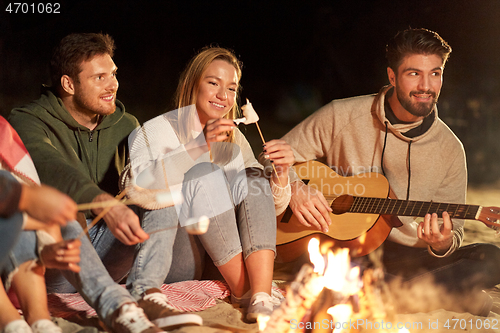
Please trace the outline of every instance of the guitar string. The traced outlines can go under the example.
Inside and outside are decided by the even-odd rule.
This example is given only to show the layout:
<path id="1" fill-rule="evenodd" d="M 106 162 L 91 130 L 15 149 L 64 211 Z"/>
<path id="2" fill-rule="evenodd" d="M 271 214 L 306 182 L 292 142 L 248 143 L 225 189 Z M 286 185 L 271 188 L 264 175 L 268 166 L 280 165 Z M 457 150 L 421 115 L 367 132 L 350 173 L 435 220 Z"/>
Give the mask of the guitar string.
<path id="1" fill-rule="evenodd" d="M 354 201 L 351 203 L 344 203 L 336 204 L 336 207 L 347 211 L 350 207 L 352 212 L 390 214 L 404 216 L 423 216 L 428 213 L 434 212 L 439 213 L 446 211 L 450 214 L 450 217 L 454 218 L 473 219 L 478 210 L 479 206 L 460 204 L 439 203 L 418 201 L 410 201 L 386 198 L 354 197 Z M 334 199 L 338 197 L 326 195 L 325 198 L 330 199 Z M 418 212 L 414 214 L 414 212 L 418 207 Z M 423 209 L 426 213 L 421 213 Z M 469 209 L 474 208 L 472 212 Z M 400 209 L 404 209 L 402 213 Z"/>

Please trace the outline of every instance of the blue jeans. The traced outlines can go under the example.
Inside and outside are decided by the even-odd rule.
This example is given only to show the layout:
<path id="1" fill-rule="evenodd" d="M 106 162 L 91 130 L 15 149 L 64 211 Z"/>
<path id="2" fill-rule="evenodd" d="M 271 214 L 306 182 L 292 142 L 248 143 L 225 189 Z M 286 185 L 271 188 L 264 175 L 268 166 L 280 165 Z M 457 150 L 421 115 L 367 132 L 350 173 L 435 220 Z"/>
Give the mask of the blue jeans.
<path id="1" fill-rule="evenodd" d="M 23 223 L 22 213 L 18 212 L 8 217 L 0 217 L 0 270 L 9 256 L 7 255 L 14 245 L 21 232 Z M 0 170 L 0 175 L 2 179 L 6 180 L 7 189 L 10 188 L 10 184 L 17 181 L 11 173 L 5 170 Z"/>
<path id="2" fill-rule="evenodd" d="M 22 230 L 23 218 L 21 213 L 17 213 L 12 216 L 8 218 L 0 218 L 0 271 L 8 260 L 8 256 L 9 252 L 14 246 Z"/>
<path id="3" fill-rule="evenodd" d="M 93 307 L 99 316 L 107 325 L 111 325 L 110 319 L 112 313 L 124 303 L 133 302 L 141 298 L 143 291 L 153 287 L 160 287 L 168 272 L 172 255 L 172 247 L 176 233 L 175 229 L 152 234 L 150 239 L 143 244 L 132 246 L 124 245 L 113 236 L 102 220 L 89 230 L 90 241 L 88 237 L 82 237 L 80 270 L 78 274 L 71 272 L 51 269 L 47 269 L 46 276 L 47 292 L 52 293 L 70 293 L 79 292 L 89 305 Z M 165 266 L 167 270 L 162 276 L 161 283 L 147 284 L 147 288 L 140 288 L 141 292 L 136 293 L 132 296 L 127 290 L 116 283 L 122 280 L 130 271 L 128 279 L 136 284 L 148 282 L 147 274 L 158 271 L 163 272 Z M 166 210 L 152 211 L 145 211 L 138 209 L 143 228 L 147 232 L 164 228 L 169 219 L 159 219 L 159 213 Z M 63 238 L 68 239 L 76 238 L 83 230 L 77 222 L 72 222 L 61 229 Z M 147 266 L 146 276 L 145 280 L 134 281 L 138 275 L 137 269 Z M 179 252 L 183 253 L 191 251 L 187 243 L 180 242 Z M 187 254 L 187 262 L 195 259 L 199 251 Z M 177 275 L 194 274 L 193 269 L 190 270 L 178 270 Z M 178 238 L 184 240 L 189 238 L 185 232 L 183 237 Z M 168 249 L 166 254 L 159 249 Z M 173 235 L 171 239 L 165 236 L 169 235 Z M 135 269 L 131 271 L 132 265 Z"/>
<path id="4" fill-rule="evenodd" d="M 241 172 L 229 182 L 226 180 L 225 184 L 210 182 L 211 178 L 203 178 L 214 170 L 212 165 L 208 163 L 199 164 L 187 172 L 185 178 L 183 192 L 186 202 L 181 211 L 181 222 L 192 217 L 208 216 L 210 220 L 210 226 L 207 232 L 198 237 L 217 267 L 225 264 L 236 255 L 242 252 L 245 259 L 252 253 L 262 250 L 271 250 L 275 252 L 276 236 L 276 217 L 273 199 L 268 181 L 259 169 L 246 169 Z M 231 208 L 220 213 L 216 207 L 221 206 L 220 197 L 213 195 L 218 192 L 224 192 L 225 188 L 229 193 L 229 198 L 232 202 Z"/>
<path id="5" fill-rule="evenodd" d="M 78 273 L 67 271 L 48 269 L 46 272 L 46 279 L 47 289 L 49 293 L 70 293 L 78 291 L 90 306 L 95 309 L 100 318 L 110 327 L 112 323 L 110 320 L 114 311 L 124 304 L 135 301 L 127 291 L 112 279 L 96 250 L 108 249 L 104 254 L 104 259 L 109 263 L 113 254 L 117 262 L 112 263 L 111 267 L 117 271 L 114 272 L 115 277 L 123 276 L 128 269 L 125 267 L 120 267 L 120 263 L 125 264 L 130 263 L 129 268 L 133 260 L 133 252 L 128 249 L 132 256 L 130 259 L 127 252 L 121 253 L 120 251 L 125 247 L 134 249 L 135 247 L 125 246 L 118 241 L 107 244 L 97 244 L 96 249 L 86 236 L 81 238 L 81 260 L 79 264 L 82 270 Z M 64 239 L 74 239 L 83 231 L 78 222 L 74 221 L 61 228 L 62 235 Z M 110 251 L 112 244 L 117 245 L 117 251 Z M 107 235 L 101 235 L 101 242 L 105 236 Z"/>
<path id="6" fill-rule="evenodd" d="M 38 259 L 37 248 L 37 244 L 36 233 L 33 231 L 22 231 L 19 236 L 16 243 L 8 253 L 8 257 L 4 265 L 0 271 L 1 278 L 3 283 L 6 290 L 10 287 L 9 275 L 13 272 L 22 264 L 26 262 L 36 260 Z"/>
<path id="7" fill-rule="evenodd" d="M 269 182 L 258 169 L 248 169 L 241 172 L 229 183 L 226 178 L 221 184 L 220 177 L 205 177 L 220 169 L 215 165 L 208 163 L 200 163 L 191 168 L 185 175 L 183 186 L 184 201 L 178 218 L 176 207 L 153 211 L 146 211 L 142 217 L 143 225 L 146 232 L 168 228 L 172 228 L 151 235 L 149 240 L 141 244 L 137 258 L 127 280 L 127 286 L 136 299 L 149 288 L 158 287 L 163 283 L 189 279 L 192 274 L 200 271 L 203 257 L 198 243 L 188 236 L 184 229 L 177 229 L 180 220 L 181 225 L 191 217 L 199 217 L 206 214 L 210 219 L 209 229 L 205 234 L 197 236 L 202 246 L 217 266 L 223 265 L 242 251 L 245 258 L 256 251 L 268 249 L 275 251 L 276 234 L 274 201 L 269 187 Z M 218 201 L 222 198 L 230 199 L 230 203 Z"/>

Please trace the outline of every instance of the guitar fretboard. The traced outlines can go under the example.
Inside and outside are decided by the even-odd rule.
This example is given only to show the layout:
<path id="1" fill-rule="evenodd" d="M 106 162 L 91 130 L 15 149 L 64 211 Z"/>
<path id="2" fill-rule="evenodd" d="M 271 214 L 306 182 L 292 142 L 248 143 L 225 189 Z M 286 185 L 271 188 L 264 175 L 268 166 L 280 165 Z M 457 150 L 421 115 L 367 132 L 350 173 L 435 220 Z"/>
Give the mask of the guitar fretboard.
<path id="1" fill-rule="evenodd" d="M 411 201 L 381 198 L 361 197 L 354 197 L 354 200 L 349 212 L 354 213 L 379 214 L 385 214 L 403 216 L 414 216 L 423 217 L 428 213 L 437 213 L 440 218 L 443 212 L 445 211 L 449 213 L 451 218 L 468 219 L 475 219 L 477 213 L 480 206 L 476 205 L 454 204 L 417 201 Z"/>

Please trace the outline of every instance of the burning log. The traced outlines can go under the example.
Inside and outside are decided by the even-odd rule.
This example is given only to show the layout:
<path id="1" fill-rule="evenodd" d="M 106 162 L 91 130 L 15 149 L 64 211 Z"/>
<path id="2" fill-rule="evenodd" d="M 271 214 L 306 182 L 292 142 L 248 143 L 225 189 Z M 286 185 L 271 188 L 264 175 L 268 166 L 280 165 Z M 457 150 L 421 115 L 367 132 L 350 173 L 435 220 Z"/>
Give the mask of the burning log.
<path id="1" fill-rule="evenodd" d="M 376 251 L 370 254 L 370 259 L 373 264 L 372 268 L 365 270 L 361 281 L 359 267 L 351 267 L 350 260 L 347 249 L 342 249 L 334 253 L 329 249 L 326 255 L 321 253 L 318 240 L 313 238 L 309 244 L 309 253 L 314 269 L 309 265 L 304 265 L 288 288 L 285 300 L 278 309 L 273 312 L 272 316 L 258 319 L 260 332 L 269 333 L 307 332 L 314 333 L 339 333 L 370 332 L 357 323 L 370 321 L 375 323 L 393 321 L 395 316 L 390 293 L 384 279 L 383 267 L 380 258 L 380 253 Z M 394 332 L 390 329 L 383 332 Z"/>
<path id="2" fill-rule="evenodd" d="M 265 325 L 265 327 L 260 327 L 261 332 L 297 332 L 296 328 L 305 328 L 302 324 L 308 320 L 311 315 L 311 309 L 313 305 L 317 300 L 320 293 L 325 287 L 331 290 L 334 302 L 344 303 L 348 301 L 351 295 L 357 293 L 360 287 L 359 274 L 359 268 L 351 269 L 349 257 L 347 249 L 343 249 L 334 254 L 331 250 L 326 254 L 327 259 L 326 262 L 323 255 L 320 251 L 319 240 L 312 238 L 309 244 L 309 254 L 314 266 L 314 270 L 308 265 L 304 265 L 299 272 L 296 278 L 291 284 L 287 291 L 285 300 L 277 310 L 275 310 Z M 259 318 L 259 326 L 263 322 L 263 318 Z M 352 306 L 348 305 L 351 312 L 352 312 Z"/>

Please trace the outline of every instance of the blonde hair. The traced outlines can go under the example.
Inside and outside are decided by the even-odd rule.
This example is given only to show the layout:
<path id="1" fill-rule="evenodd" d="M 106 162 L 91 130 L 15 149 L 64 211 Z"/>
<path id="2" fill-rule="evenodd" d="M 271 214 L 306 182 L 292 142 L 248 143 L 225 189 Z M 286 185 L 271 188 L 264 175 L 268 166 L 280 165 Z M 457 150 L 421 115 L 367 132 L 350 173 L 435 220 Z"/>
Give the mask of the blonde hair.
<path id="1" fill-rule="evenodd" d="M 219 47 L 209 46 L 200 50 L 200 52 L 192 58 L 182 73 L 179 82 L 175 95 L 175 104 L 178 109 L 191 105 L 196 104 L 198 89 L 203 74 L 210 64 L 215 60 L 223 60 L 232 65 L 236 69 L 238 80 L 240 82 L 242 73 L 241 69 L 242 64 L 231 50 Z M 240 89 L 240 85 L 238 85 L 235 102 L 230 111 L 223 117 L 227 119 L 235 119 L 239 117 L 240 113 L 238 105 L 238 101 Z M 230 131 L 228 141 L 230 142 L 234 142 L 234 132 Z"/>

